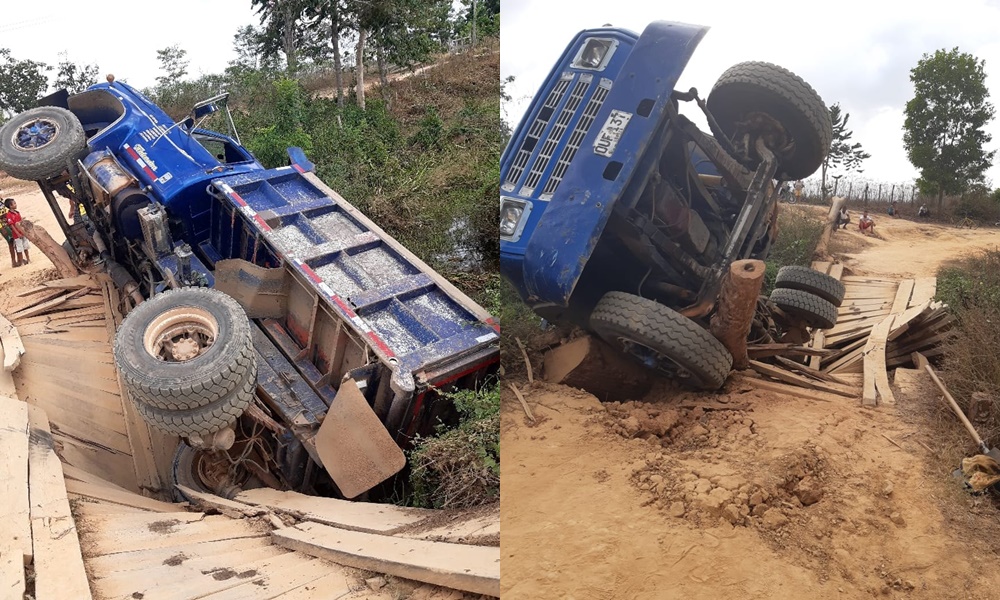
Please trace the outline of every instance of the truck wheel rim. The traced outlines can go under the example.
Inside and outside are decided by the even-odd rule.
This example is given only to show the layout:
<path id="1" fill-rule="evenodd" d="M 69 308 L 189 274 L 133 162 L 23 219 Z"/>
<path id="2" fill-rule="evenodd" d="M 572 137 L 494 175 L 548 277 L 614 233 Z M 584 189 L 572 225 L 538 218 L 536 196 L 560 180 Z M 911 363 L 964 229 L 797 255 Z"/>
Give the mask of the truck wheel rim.
<path id="1" fill-rule="evenodd" d="M 624 337 L 618 337 L 619 342 L 626 353 L 637 359 L 649 368 L 674 378 L 683 379 L 691 378 L 692 373 L 680 365 L 670 357 L 643 343 Z"/>
<path id="2" fill-rule="evenodd" d="M 164 362 L 186 362 L 194 359 L 203 354 L 212 346 L 218 335 L 218 322 L 208 311 L 194 307 L 179 307 L 164 312 L 157 316 L 147 328 L 143 340 L 144 349 L 153 357 Z"/>
<path id="3" fill-rule="evenodd" d="M 56 138 L 59 132 L 59 124 L 45 119 L 34 119 L 18 128 L 15 132 L 12 141 L 13 145 L 21 150 L 30 151 L 35 151 L 44 148 L 53 142 Z"/>

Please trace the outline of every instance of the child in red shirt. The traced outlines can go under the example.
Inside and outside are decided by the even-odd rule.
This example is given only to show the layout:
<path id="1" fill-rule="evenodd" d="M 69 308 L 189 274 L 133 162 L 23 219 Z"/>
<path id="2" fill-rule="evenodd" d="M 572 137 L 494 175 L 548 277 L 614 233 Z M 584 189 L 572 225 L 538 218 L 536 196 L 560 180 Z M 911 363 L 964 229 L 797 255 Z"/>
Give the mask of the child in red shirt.
<path id="1" fill-rule="evenodd" d="M 29 249 L 30 245 L 19 225 L 22 219 L 20 213 L 15 209 L 17 208 L 16 201 L 12 198 L 7 198 L 4 203 L 7 210 L 6 219 L 12 230 L 13 234 L 13 238 L 12 242 L 14 253 L 12 257 L 13 266 L 16 267 L 30 263 Z"/>

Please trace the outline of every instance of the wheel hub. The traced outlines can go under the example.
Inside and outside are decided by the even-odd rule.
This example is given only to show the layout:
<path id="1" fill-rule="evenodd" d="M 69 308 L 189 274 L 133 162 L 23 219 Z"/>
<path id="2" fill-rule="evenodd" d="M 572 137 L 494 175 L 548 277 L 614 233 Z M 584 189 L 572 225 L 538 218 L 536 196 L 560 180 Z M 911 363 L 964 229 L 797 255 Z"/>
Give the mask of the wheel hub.
<path id="1" fill-rule="evenodd" d="M 649 368 L 662 373 L 670 377 L 681 379 L 687 379 L 691 377 L 691 373 L 668 356 L 640 342 L 624 337 L 618 337 L 619 342 L 626 353 L 636 358 Z"/>
<path id="2" fill-rule="evenodd" d="M 144 348 L 151 356 L 166 362 L 184 362 L 192 360 L 205 353 L 213 344 L 219 333 L 218 322 L 209 312 L 201 308 L 186 306 L 165 311 L 155 318 L 146 329 L 143 339 Z"/>
<path id="3" fill-rule="evenodd" d="M 59 128 L 58 124 L 45 119 L 37 119 L 25 124 L 16 130 L 13 137 L 13 145 L 21 150 L 32 151 L 41 149 L 53 142 L 58 134 Z"/>
<path id="4" fill-rule="evenodd" d="M 200 354 L 201 348 L 200 344 L 196 340 L 189 337 L 185 337 L 171 343 L 170 349 L 174 360 L 180 362 L 191 360 Z"/>

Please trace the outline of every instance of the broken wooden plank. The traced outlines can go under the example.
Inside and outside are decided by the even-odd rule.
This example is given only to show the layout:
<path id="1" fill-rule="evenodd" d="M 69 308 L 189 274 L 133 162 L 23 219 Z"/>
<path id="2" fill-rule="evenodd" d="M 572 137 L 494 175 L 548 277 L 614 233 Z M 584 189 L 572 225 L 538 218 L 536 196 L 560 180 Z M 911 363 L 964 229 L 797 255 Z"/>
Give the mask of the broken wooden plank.
<path id="1" fill-rule="evenodd" d="M 830 402 L 841 397 L 817 390 L 812 390 L 794 386 L 758 377 L 747 377 L 746 381 L 753 382 L 750 384 L 758 388 L 784 394 L 792 397 L 799 398 Z"/>
<path id="2" fill-rule="evenodd" d="M 839 378 L 812 367 L 788 359 L 782 356 L 776 356 L 776 360 L 783 365 L 808 377 L 841 385 L 850 386 L 851 384 Z"/>
<path id="3" fill-rule="evenodd" d="M 292 527 L 272 532 L 272 540 L 278 545 L 351 567 L 369 570 L 477 594 L 483 594 L 500 597 L 500 547 L 472 546 L 392 537 L 339 529 L 316 523 L 305 522 Z"/>
<path id="4" fill-rule="evenodd" d="M 249 522 L 220 515 L 204 515 L 199 513 L 137 514 L 90 518 L 86 524 L 88 533 L 84 550 L 86 557 L 176 546 L 218 540 L 231 540 L 267 536 Z"/>
<path id="5" fill-rule="evenodd" d="M 829 270 L 833 263 L 829 261 L 813 261 L 809 267 L 824 274 L 828 274 Z"/>
<path id="6" fill-rule="evenodd" d="M 295 492 L 274 490 L 270 488 L 259 488 L 241 492 L 235 496 L 234 501 L 254 506 L 264 506 L 276 511 L 291 514 L 297 517 L 355 531 L 383 534 L 398 528 L 413 525 L 437 513 L 431 510 L 403 507 L 387 504 L 364 503 L 299 494 Z"/>
<path id="7" fill-rule="evenodd" d="M 18 400 L 0 399 L 0 540 L 11 541 L 11 547 L 19 550 L 25 565 L 30 564 L 32 559 L 32 547 L 30 521 L 28 476 L 29 428 L 27 404 Z"/>
<path id="8" fill-rule="evenodd" d="M 590 335 L 580 337 L 545 352 L 542 373 L 542 378 L 546 381 L 586 390 L 603 401 L 622 401 L 641 398 L 651 389 L 652 381 L 646 369 L 627 359 L 601 339 Z"/>
<path id="9" fill-rule="evenodd" d="M 14 321 L 23 318 L 30 317 L 41 314 L 69 301 L 72 295 L 69 293 L 63 293 L 60 289 L 60 294 L 53 298 L 43 303 L 26 308 L 17 312 L 10 312 L 8 317 Z"/>
<path id="10" fill-rule="evenodd" d="M 895 317 L 890 316 L 874 327 L 866 345 L 864 351 L 863 367 L 864 371 L 863 404 L 867 406 L 876 406 L 880 398 L 885 403 L 894 403 L 895 399 L 889 384 L 886 369 L 886 358 L 885 354 L 886 338 Z M 905 299 L 901 305 L 905 308 Z M 905 292 L 908 299 L 909 292 Z"/>
<path id="11" fill-rule="evenodd" d="M 774 343 L 770 344 L 748 344 L 748 355 L 753 359 L 757 359 L 770 357 L 778 355 L 797 356 L 826 356 L 831 352 L 826 349 L 818 349 L 790 343 Z"/>
<path id="12" fill-rule="evenodd" d="M 23 344 L 17 330 L 11 322 L 2 315 L 0 315 L 0 345 L 3 349 L 2 369 L 9 372 L 15 369 L 20 363 L 21 357 L 25 352 Z"/>
<path id="13" fill-rule="evenodd" d="M 857 395 L 852 391 L 842 389 L 831 384 L 827 384 L 812 380 L 806 378 L 784 370 L 773 365 L 769 365 L 758 361 L 750 361 L 751 368 L 759 373 L 778 380 L 810 389 L 818 390 L 847 397 L 854 397 Z"/>
<path id="14" fill-rule="evenodd" d="M 911 297 L 909 306 L 915 306 L 932 301 L 936 293 L 936 277 L 922 277 L 916 279 Z"/>
<path id="15" fill-rule="evenodd" d="M 842 281 L 843 275 L 844 265 L 841 263 L 834 263 L 830 268 L 827 274 L 838 281 Z"/>
<path id="16" fill-rule="evenodd" d="M 890 313 L 891 314 L 900 314 L 904 312 L 909 304 L 910 299 L 915 283 L 913 279 L 906 279 L 901 281 L 897 290 Z"/>
<path id="17" fill-rule="evenodd" d="M 67 598 L 85 600 L 91 598 L 90 589 L 84 566 L 76 525 L 70 509 L 60 460 L 55 451 L 47 417 L 43 410 L 35 406 L 27 405 L 30 430 L 29 458 L 29 493 L 36 600 L 60 600 Z"/>
<path id="18" fill-rule="evenodd" d="M 181 505 L 163 502 L 132 493 L 125 492 L 99 485 L 73 480 L 66 480 L 65 484 L 68 492 L 77 495 L 120 504 L 127 506 L 144 509 L 156 512 L 176 512 Z"/>

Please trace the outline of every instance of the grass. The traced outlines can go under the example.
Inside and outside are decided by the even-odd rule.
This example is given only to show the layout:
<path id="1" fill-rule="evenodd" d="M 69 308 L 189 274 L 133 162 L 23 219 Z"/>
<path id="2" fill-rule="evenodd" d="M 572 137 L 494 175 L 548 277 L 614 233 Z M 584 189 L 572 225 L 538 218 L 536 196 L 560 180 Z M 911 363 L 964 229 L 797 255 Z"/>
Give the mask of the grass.
<path id="1" fill-rule="evenodd" d="M 777 238 L 765 262 L 766 268 L 762 294 L 769 295 L 773 289 L 778 270 L 782 267 L 790 265 L 810 266 L 815 249 L 823 229 L 823 221 L 801 209 L 783 206 L 778 217 Z"/>
<path id="2" fill-rule="evenodd" d="M 442 432 L 436 437 L 421 439 L 409 455 L 411 469 L 410 480 L 413 487 L 412 505 L 431 508 L 470 508 L 498 501 L 500 493 L 500 440 L 499 435 L 500 413 L 500 381 L 496 379 L 479 391 L 467 390 L 448 394 L 461 416 L 461 422 L 457 428 Z"/>
<path id="3" fill-rule="evenodd" d="M 937 298 L 948 304 L 957 320 L 956 333 L 946 344 L 944 358 L 941 364 L 942 376 L 950 391 L 964 411 L 969 411 L 972 393 L 982 392 L 994 398 L 1000 398 L 1000 329 L 1000 250 L 990 250 L 943 267 L 939 272 Z M 990 447 L 1000 443 L 1000 407 L 994 406 L 991 412 L 984 420 L 979 432 Z"/>

